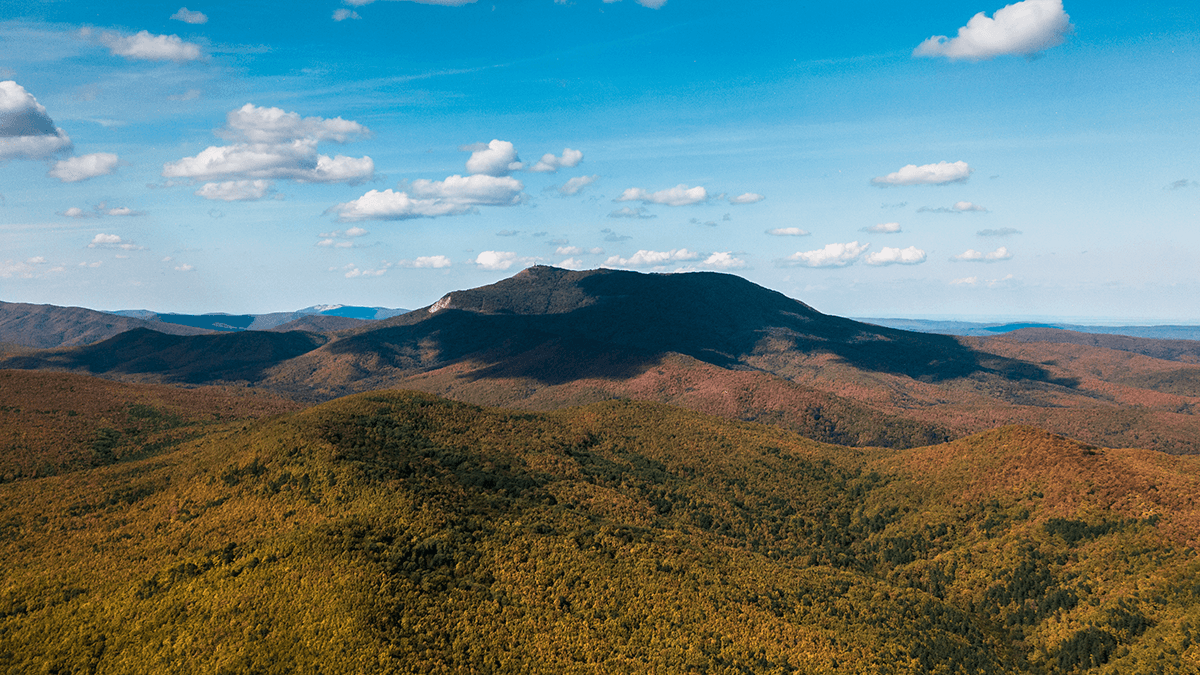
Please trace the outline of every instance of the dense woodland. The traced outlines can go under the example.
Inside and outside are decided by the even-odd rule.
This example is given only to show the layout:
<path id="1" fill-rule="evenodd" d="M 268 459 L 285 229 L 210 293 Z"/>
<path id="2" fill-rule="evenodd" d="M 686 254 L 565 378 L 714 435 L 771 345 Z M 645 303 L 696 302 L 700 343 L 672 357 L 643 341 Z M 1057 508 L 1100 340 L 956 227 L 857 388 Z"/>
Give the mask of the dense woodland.
<path id="1" fill-rule="evenodd" d="M 941 445 L 902 450 L 824 445 L 780 429 L 721 419 L 657 404 L 619 400 L 543 414 L 483 408 L 411 392 L 372 392 L 273 417 L 261 401 L 213 414 L 214 391 L 196 390 L 167 401 L 157 389 L 78 378 L 132 401 L 119 411 L 96 411 L 69 454 L 53 443 L 26 442 L 21 453 L 42 471 L 10 471 L 0 489 L 0 671 L 27 673 L 485 673 L 1200 673 L 1200 594 L 1198 458 L 1089 446 L 1028 427 L 1006 427 Z M 79 376 L 29 374 L 6 387 L 40 387 L 35 413 L 47 421 L 86 418 L 66 385 L 36 380 Z M 25 411 L 0 410 L 0 434 L 27 423 Z M 147 442 L 166 432 L 171 442 Z"/>

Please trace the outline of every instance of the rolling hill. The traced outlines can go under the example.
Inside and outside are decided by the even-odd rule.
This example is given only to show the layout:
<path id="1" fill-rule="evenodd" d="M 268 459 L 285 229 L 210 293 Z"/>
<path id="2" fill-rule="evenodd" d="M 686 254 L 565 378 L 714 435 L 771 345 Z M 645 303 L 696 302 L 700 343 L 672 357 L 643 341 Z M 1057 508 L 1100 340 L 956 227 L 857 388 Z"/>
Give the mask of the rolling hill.
<path id="1" fill-rule="evenodd" d="M 648 402 L 610 401 L 545 414 L 488 409 L 409 392 L 372 392 L 264 420 L 217 425 L 153 456 L 0 486 L 0 668 L 12 672 L 142 672 L 505 673 L 786 672 L 814 673 L 1176 673 L 1200 668 L 1200 597 L 1194 548 L 1200 538 L 1196 458 L 1093 447 L 1028 427 L 1006 427 L 943 444 L 906 450 L 856 449 L 820 444 L 772 427 L 730 421 Z M 59 408 L 52 389 L 43 405 Z"/>
<path id="2" fill-rule="evenodd" d="M 86 345 L 96 343 L 130 330 L 141 328 L 174 335 L 199 335 L 209 331 L 181 325 L 153 322 L 75 307 L 0 302 L 0 345 L 6 344 L 41 349 Z"/>

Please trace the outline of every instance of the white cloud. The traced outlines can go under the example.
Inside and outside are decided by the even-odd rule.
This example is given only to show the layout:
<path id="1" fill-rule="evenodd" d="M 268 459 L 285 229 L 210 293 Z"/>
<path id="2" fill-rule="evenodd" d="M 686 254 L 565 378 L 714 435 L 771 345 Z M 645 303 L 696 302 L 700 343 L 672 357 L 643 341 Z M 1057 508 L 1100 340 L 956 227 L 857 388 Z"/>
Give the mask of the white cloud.
<path id="1" fill-rule="evenodd" d="M 556 172 L 562 168 L 572 168 L 578 165 L 583 159 L 583 154 L 581 151 L 565 148 L 560 158 L 550 153 L 545 154 L 536 164 L 528 169 L 533 172 Z"/>
<path id="2" fill-rule="evenodd" d="M 361 19 L 361 16 L 355 11 L 344 8 L 340 8 L 335 10 L 332 16 L 332 20 L 339 22 L 349 19 Z"/>
<path id="3" fill-rule="evenodd" d="M 97 217 L 100 215 L 94 211 L 86 211 L 78 207 L 71 207 L 60 213 L 63 216 L 73 218 L 90 218 Z"/>
<path id="4" fill-rule="evenodd" d="M 862 231 L 872 233 L 879 233 L 883 234 L 898 233 L 902 231 L 899 223 L 890 222 L 888 223 L 882 223 L 874 226 L 862 228 Z"/>
<path id="5" fill-rule="evenodd" d="M 316 117 L 302 118 L 299 114 L 275 108 L 263 108 L 247 104 L 227 114 L 227 126 L 215 133 L 235 143 L 227 146 L 210 146 L 197 155 L 165 164 L 162 173 L 163 177 L 213 181 L 228 179 L 234 181 L 284 179 L 305 183 L 360 183 L 374 176 L 374 163 L 370 157 L 357 158 L 340 155 L 333 157 L 317 153 L 317 144 L 327 141 L 342 143 L 371 134 L 362 124 L 340 118 L 327 119 Z"/>
<path id="6" fill-rule="evenodd" d="M 374 220 L 403 220 L 427 217 L 432 218 L 442 216 L 463 214 L 473 211 L 475 207 L 432 199 L 414 199 L 404 192 L 398 192 L 388 189 L 383 191 L 372 190 L 355 200 L 334 206 L 331 210 L 337 213 L 341 221 Z"/>
<path id="7" fill-rule="evenodd" d="M 560 246 L 555 251 L 556 255 L 574 256 L 582 254 L 585 252 L 582 248 L 574 246 Z"/>
<path id="8" fill-rule="evenodd" d="M 604 265 L 611 267 L 656 267 L 678 262 L 692 261 L 700 259 L 703 255 L 683 248 L 666 251 L 638 250 L 631 258 L 623 258 L 616 255 L 612 256 L 605 261 Z"/>
<path id="9" fill-rule="evenodd" d="M 109 49 L 111 54 L 133 60 L 169 61 L 182 62 L 197 60 L 203 57 L 199 45 L 187 42 L 175 35 L 155 35 L 143 30 L 132 36 L 125 36 L 113 31 L 103 31 L 96 35 L 96 40 Z M 92 35 L 91 29 L 80 30 L 80 35 L 86 38 Z"/>
<path id="10" fill-rule="evenodd" d="M 641 5 L 641 6 L 653 9 L 658 9 L 666 4 L 667 0 L 636 0 L 637 4 Z M 603 0 L 604 3 L 609 4 L 622 1 L 620 0 Z"/>
<path id="11" fill-rule="evenodd" d="M 747 192 L 739 196 L 730 198 L 729 202 L 734 205 L 739 205 L 755 203 L 763 200 L 766 197 L 760 194 Z"/>
<path id="12" fill-rule="evenodd" d="M 649 214 L 645 207 L 623 207 L 609 213 L 607 217 L 614 218 L 624 218 L 645 219 L 656 218 L 657 216 L 653 214 Z"/>
<path id="13" fill-rule="evenodd" d="M 488 144 L 476 144 L 462 147 L 461 150 L 472 152 L 471 156 L 466 163 L 467 172 L 471 174 L 483 174 L 496 177 L 505 176 L 511 172 L 519 170 L 524 166 L 520 161 L 514 146 L 511 142 L 494 139 Z"/>
<path id="14" fill-rule="evenodd" d="M 227 113 L 227 127 L 216 132 L 218 136 L 233 142 L 274 144 L 291 142 L 298 139 L 344 143 L 371 136 L 370 130 L 361 124 L 340 118 L 301 117 L 297 112 L 288 112 L 276 107 L 258 107 L 249 103 Z"/>
<path id="15" fill-rule="evenodd" d="M 900 264 L 909 265 L 923 263 L 926 259 L 926 252 L 913 246 L 902 249 L 895 247 L 883 247 L 880 251 L 868 254 L 864 260 L 867 264 L 880 266 L 885 265 Z"/>
<path id="16" fill-rule="evenodd" d="M 62 129 L 56 127 L 43 106 L 19 84 L 11 80 L 0 82 L 0 162 L 12 159 L 43 159 L 73 147 L 71 140 Z"/>
<path id="17" fill-rule="evenodd" d="M 586 265 L 585 261 L 575 258 L 567 258 L 556 265 L 561 268 L 575 270 L 585 269 Z"/>
<path id="18" fill-rule="evenodd" d="M 381 276 L 392 266 L 391 263 L 383 262 L 380 267 L 373 269 L 361 269 L 353 265 L 347 265 L 348 271 L 344 273 L 345 278 L 368 277 L 376 277 Z"/>
<path id="19" fill-rule="evenodd" d="M 928 184 L 933 185 L 967 181 L 973 170 L 965 161 L 959 161 L 951 163 L 943 161 L 936 164 L 930 164 L 918 166 L 910 164 L 903 167 L 897 171 L 881 177 L 876 177 L 871 180 L 872 184 L 883 186 L 903 186 Z"/>
<path id="20" fill-rule="evenodd" d="M 200 11 L 190 11 L 185 7 L 181 7 L 177 12 L 170 17 L 171 20 L 178 20 L 189 24 L 198 25 L 207 23 L 208 17 Z"/>
<path id="21" fill-rule="evenodd" d="M 452 6 L 456 7 L 474 3 L 478 0 L 407 0 L 421 4 L 426 4 L 444 6 Z M 354 6 L 362 6 L 371 4 L 377 0 L 345 0 L 347 4 Z"/>
<path id="22" fill-rule="evenodd" d="M 571 178 L 563 185 L 557 188 L 558 192 L 563 195 L 575 195 L 585 187 L 595 182 L 599 177 L 597 174 L 590 176 L 582 176 Z"/>
<path id="23" fill-rule="evenodd" d="M 484 251 L 477 256 L 474 263 L 481 268 L 487 270 L 504 270 L 508 269 L 515 264 L 529 264 L 534 261 L 529 258 L 519 258 L 514 252 L 492 251 Z"/>
<path id="24" fill-rule="evenodd" d="M 913 56 L 942 57 L 953 59 L 984 60 L 1003 55 L 1020 55 L 1029 56 L 1061 44 L 1073 28 L 1060 0 L 1024 0 L 997 10 L 991 19 L 982 11 L 970 19 L 966 26 L 960 28 L 956 38 L 939 35 L 931 37 L 919 45 L 913 52 Z"/>
<path id="25" fill-rule="evenodd" d="M 88 244 L 88 248 L 113 249 L 117 249 L 129 251 L 136 250 L 144 250 L 144 248 L 122 239 L 119 235 L 100 233 L 95 235 L 92 241 Z"/>
<path id="26" fill-rule="evenodd" d="M 847 243 L 830 243 L 823 248 L 805 252 L 798 252 L 784 259 L 781 263 L 813 267 L 841 267 L 851 264 L 861 256 L 868 248 L 870 244 L 860 244 L 856 241 Z"/>
<path id="27" fill-rule="evenodd" d="M 745 268 L 748 264 L 743 260 L 733 256 L 731 252 L 715 252 L 702 262 L 699 266 L 720 270 Z"/>
<path id="28" fill-rule="evenodd" d="M 337 241 L 331 238 L 327 238 L 318 242 L 316 246 L 320 247 L 335 248 L 349 248 L 353 247 L 353 242 L 349 241 Z"/>
<path id="29" fill-rule="evenodd" d="M 195 194 L 209 200 L 230 201 L 250 201 L 262 199 L 270 194 L 274 193 L 274 183 L 269 180 L 257 179 L 259 180 L 244 180 L 205 183 Z"/>
<path id="30" fill-rule="evenodd" d="M 788 227 L 786 228 L 777 228 L 766 230 L 765 233 L 774 236 L 807 236 L 811 233 L 798 227 Z"/>
<path id="31" fill-rule="evenodd" d="M 102 215 L 115 216 L 135 216 L 144 215 L 144 212 L 134 210 L 127 207 L 114 207 L 105 209 L 102 205 L 101 210 Z"/>
<path id="32" fill-rule="evenodd" d="M 185 263 L 181 265 L 174 268 L 176 271 L 185 272 L 190 272 L 195 269 L 193 265 Z"/>
<path id="33" fill-rule="evenodd" d="M 709 197 L 704 187 L 699 186 L 691 188 L 684 184 L 680 184 L 675 187 L 651 193 L 641 188 L 630 188 L 625 190 L 620 197 L 614 200 L 618 202 L 631 201 L 640 201 L 646 204 L 664 204 L 670 206 L 679 206 L 690 205 L 705 202 Z"/>
<path id="34" fill-rule="evenodd" d="M 959 261 L 973 261 L 990 262 L 1010 259 L 1013 257 L 1006 247 L 1000 247 L 994 251 L 987 253 L 969 249 L 963 253 L 953 257 L 952 260 Z"/>
<path id="35" fill-rule="evenodd" d="M 985 207 L 966 201 L 958 201 L 951 208 L 957 212 L 988 212 Z"/>
<path id="36" fill-rule="evenodd" d="M 977 236 L 990 237 L 1003 237 L 1021 233 L 1021 231 L 1010 227 L 994 229 L 984 229 L 977 232 Z"/>
<path id="37" fill-rule="evenodd" d="M 970 276 L 972 277 L 967 277 L 955 279 L 950 282 L 951 285 L 973 285 L 977 284 L 978 280 L 978 276 Z"/>
<path id="38" fill-rule="evenodd" d="M 405 260 L 399 262 L 398 264 L 403 267 L 422 269 L 437 269 L 450 267 L 452 263 L 450 259 L 443 255 L 436 255 L 434 256 L 420 256 L 411 261 Z"/>
<path id="39" fill-rule="evenodd" d="M 116 169 L 119 163 L 118 155 L 110 153 L 93 153 L 74 157 L 57 162 L 47 175 L 57 178 L 63 182 L 77 182 L 95 177 L 112 174 Z"/>
<path id="40" fill-rule="evenodd" d="M 513 177 L 498 177 L 486 174 L 476 174 L 468 176 L 451 175 L 442 181 L 432 181 L 424 179 L 413 181 L 411 188 L 412 195 L 419 199 L 427 199 L 462 205 L 492 205 L 499 206 L 514 205 L 521 202 L 524 185 Z"/>

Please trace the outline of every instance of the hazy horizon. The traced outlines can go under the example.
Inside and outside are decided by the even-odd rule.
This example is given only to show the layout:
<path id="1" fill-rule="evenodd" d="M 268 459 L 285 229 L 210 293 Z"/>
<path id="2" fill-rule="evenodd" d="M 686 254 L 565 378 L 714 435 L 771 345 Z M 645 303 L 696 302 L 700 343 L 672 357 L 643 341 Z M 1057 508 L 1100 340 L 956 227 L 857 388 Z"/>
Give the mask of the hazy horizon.
<path id="1" fill-rule="evenodd" d="M 186 313 L 270 313 L 326 304 L 417 309 L 450 291 L 496 282 L 531 264 L 647 271 L 728 271 L 838 316 L 979 322 L 1031 321 L 1100 325 L 1199 325 L 1200 110 L 1200 18 L 1187 3 L 934 2 L 920 8 L 866 1 L 816 7 L 707 0 L 542 0 L 484 3 L 467 0 L 355 0 L 244 5 L 221 0 L 202 4 L 31 2 L 8 8 L 0 35 L 0 298 L 13 302 Z"/>

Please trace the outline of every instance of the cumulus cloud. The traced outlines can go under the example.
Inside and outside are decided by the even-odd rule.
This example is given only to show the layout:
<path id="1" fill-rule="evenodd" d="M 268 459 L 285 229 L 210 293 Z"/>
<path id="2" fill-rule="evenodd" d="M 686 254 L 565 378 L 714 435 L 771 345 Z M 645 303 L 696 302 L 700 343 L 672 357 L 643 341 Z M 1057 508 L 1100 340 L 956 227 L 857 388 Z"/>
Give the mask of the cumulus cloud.
<path id="1" fill-rule="evenodd" d="M 658 217 L 654 214 L 650 214 L 645 207 L 623 207 L 609 213 L 607 217 L 614 218 L 623 218 L 648 219 Z"/>
<path id="2" fill-rule="evenodd" d="M 605 234 L 604 240 L 611 242 L 619 242 L 628 240 L 632 238 L 631 236 L 619 234 L 608 228 L 604 228 L 600 233 Z"/>
<path id="3" fill-rule="evenodd" d="M 667 0 L 635 0 L 638 5 L 652 9 L 658 9 L 666 4 Z M 609 4 L 621 1 L 619 0 L 603 0 L 604 3 Z"/>
<path id="4" fill-rule="evenodd" d="M 785 265 L 796 265 L 810 267 L 840 267 L 848 265 L 857 260 L 868 248 L 869 244 L 855 241 L 847 243 L 830 243 L 823 248 L 805 252 L 798 252 L 779 261 Z"/>
<path id="5" fill-rule="evenodd" d="M 106 202 L 102 202 L 89 210 L 85 210 L 78 207 L 71 207 L 58 214 L 66 217 L 75 218 L 94 218 L 104 216 L 138 216 L 145 215 L 144 212 L 135 210 L 128 207 L 109 207 Z"/>
<path id="6" fill-rule="evenodd" d="M 0 161 L 15 159 L 43 159 L 72 148 L 71 140 L 62 129 L 56 127 L 43 106 L 19 84 L 11 80 L 0 82 Z"/>
<path id="7" fill-rule="evenodd" d="M 536 261 L 531 258 L 526 258 L 518 257 L 516 253 L 512 252 L 496 251 L 482 251 L 473 262 L 482 269 L 495 271 L 508 269 L 514 265 L 528 265 Z"/>
<path id="8" fill-rule="evenodd" d="M 542 158 L 528 170 L 535 172 L 547 172 L 552 173 L 557 171 L 562 168 L 572 168 L 577 166 L 583 160 L 583 152 L 568 148 L 564 148 L 562 155 L 557 157 L 551 153 L 544 154 Z"/>
<path id="9" fill-rule="evenodd" d="M 511 142 L 494 139 L 488 144 L 479 143 L 461 147 L 460 150 L 472 153 L 466 164 L 467 172 L 471 174 L 483 174 L 496 177 L 506 176 L 513 171 L 517 171 L 524 167 L 518 156 L 514 146 Z"/>
<path id="10" fill-rule="evenodd" d="M 275 192 L 273 181 L 259 179 L 257 180 L 244 180 L 207 183 L 193 193 L 208 200 L 227 201 L 252 201 L 261 199 Z"/>
<path id="11" fill-rule="evenodd" d="M 208 17 L 201 12 L 188 10 L 186 7 L 182 7 L 169 18 L 172 20 L 178 20 L 189 24 L 198 25 L 207 23 Z"/>
<path id="12" fill-rule="evenodd" d="M 565 184 L 557 188 L 558 193 L 567 196 L 574 195 L 580 192 L 582 189 L 598 180 L 598 175 L 580 176 L 569 179 Z"/>
<path id="13" fill-rule="evenodd" d="M 984 229 L 977 232 L 977 236 L 992 237 L 1003 237 L 1017 234 L 1021 234 L 1021 231 L 1010 227 L 1005 228 L 993 229 Z"/>
<path id="14" fill-rule="evenodd" d="M 576 258 L 567 258 L 558 263 L 558 267 L 566 269 L 577 270 L 583 269 L 587 266 L 585 262 Z"/>
<path id="15" fill-rule="evenodd" d="M 423 179 L 415 180 L 411 185 L 411 194 L 417 198 L 461 205 L 482 205 L 505 206 L 519 204 L 522 199 L 523 184 L 514 178 L 506 176 L 498 177 L 486 174 L 476 174 L 468 176 L 451 175 L 442 181 L 434 181 Z"/>
<path id="16" fill-rule="evenodd" d="M 970 212 L 985 212 L 989 211 L 985 207 L 966 201 L 960 201 L 949 207 L 933 207 L 925 206 L 918 208 L 916 212 L 944 213 L 948 213 L 952 214 Z"/>
<path id="17" fill-rule="evenodd" d="M 714 252 L 705 259 L 699 266 L 718 270 L 741 269 L 747 266 L 746 261 L 736 257 L 730 252 Z"/>
<path id="18" fill-rule="evenodd" d="M 56 162 L 54 166 L 47 175 L 57 178 L 63 182 L 77 182 L 100 176 L 112 174 L 116 169 L 120 161 L 116 154 L 108 153 L 93 153 L 74 157 Z"/>
<path id="19" fill-rule="evenodd" d="M 175 35 L 156 35 L 144 30 L 132 35 L 126 36 L 114 31 L 103 31 L 95 34 L 88 28 L 80 30 L 80 37 L 92 38 L 109 49 L 112 55 L 121 56 L 129 60 L 143 60 L 185 62 L 201 59 L 202 55 L 199 45 L 187 42 Z"/>
<path id="20" fill-rule="evenodd" d="M 344 8 L 339 8 L 333 12 L 332 18 L 334 21 L 339 22 L 349 19 L 355 19 L 353 20 L 361 19 L 361 16 L 355 11 Z"/>
<path id="21" fill-rule="evenodd" d="M 467 4 L 473 4 L 478 0 L 406 0 L 422 4 L 426 4 L 444 6 L 461 6 Z M 362 6 L 371 4 L 377 0 L 345 0 L 347 4 L 354 6 Z"/>
<path id="22" fill-rule="evenodd" d="M 930 164 L 918 166 L 910 164 L 903 167 L 897 171 L 871 180 L 872 185 L 883 186 L 935 185 L 962 182 L 966 181 L 973 171 L 965 161 L 959 161 L 951 163 L 943 161 L 936 164 Z"/>
<path id="23" fill-rule="evenodd" d="M 951 259 L 957 261 L 970 261 L 991 262 L 1009 259 L 1013 257 L 1006 247 L 1000 247 L 994 251 L 986 253 L 970 249 L 961 254 L 955 256 Z"/>
<path id="24" fill-rule="evenodd" d="M 616 255 L 609 257 L 603 265 L 611 267 L 659 267 L 673 263 L 699 260 L 702 254 L 682 248 L 668 251 L 639 250 L 632 257 L 624 258 Z"/>
<path id="25" fill-rule="evenodd" d="M 898 233 L 902 231 L 899 223 L 893 222 L 882 223 L 869 227 L 860 228 L 864 232 L 885 234 Z"/>
<path id="26" fill-rule="evenodd" d="M 413 199 L 405 192 L 398 192 L 389 189 L 382 191 L 372 190 L 355 200 L 337 205 L 331 209 L 338 214 L 340 220 L 351 221 L 371 219 L 376 220 L 403 220 L 464 214 L 473 211 L 475 207 L 430 199 Z"/>
<path id="27" fill-rule="evenodd" d="M 913 246 L 905 248 L 884 247 L 879 251 L 868 254 L 864 260 L 867 264 L 879 266 L 897 264 L 909 265 L 923 263 L 926 259 L 926 252 Z"/>
<path id="28" fill-rule="evenodd" d="M 143 248 L 123 239 L 119 236 L 114 234 L 109 234 L 101 233 L 94 236 L 93 240 L 88 244 L 88 248 L 97 249 L 117 249 L 129 251 L 134 250 L 143 250 Z"/>
<path id="29" fill-rule="evenodd" d="M 411 260 L 402 260 L 397 264 L 402 267 L 421 269 L 438 269 L 450 267 L 452 263 L 450 259 L 443 255 L 437 255 L 433 256 L 421 256 Z"/>
<path id="30" fill-rule="evenodd" d="M 174 267 L 175 270 L 181 272 L 190 272 L 195 270 L 194 266 L 190 264 L 185 263 L 178 266 Z"/>
<path id="31" fill-rule="evenodd" d="M 966 26 L 960 28 L 956 38 L 939 35 L 931 36 L 912 51 L 914 56 L 974 60 L 986 60 L 1002 55 L 1014 55 L 1031 56 L 1062 43 L 1073 28 L 1060 0 L 1023 0 L 997 10 L 991 19 L 982 11 L 970 19 Z"/>
<path id="32" fill-rule="evenodd" d="M 226 127 L 217 131 L 217 135 L 234 143 L 226 146 L 210 146 L 197 155 L 165 164 L 162 173 L 165 178 L 186 178 L 198 181 L 243 181 L 283 179 L 306 183 L 360 183 L 374 176 L 374 162 L 369 156 L 358 158 L 339 155 L 333 157 L 317 153 L 318 143 L 329 141 L 344 143 L 370 134 L 369 130 L 361 124 L 339 118 L 327 119 L 316 117 L 303 118 L 297 113 L 247 104 L 241 108 L 228 112 Z"/>
<path id="33" fill-rule="evenodd" d="M 729 198 L 729 202 L 734 205 L 752 204 L 764 200 L 765 196 L 755 193 L 748 192 L 738 196 Z"/>
<path id="34" fill-rule="evenodd" d="M 785 228 L 779 228 L 769 229 L 765 231 L 766 234 L 774 236 L 809 236 L 810 232 L 797 227 L 787 227 Z"/>
<path id="35" fill-rule="evenodd" d="M 646 204 L 662 204 L 670 206 L 680 206 L 696 204 L 705 202 L 710 198 L 704 187 L 699 186 L 691 188 L 684 184 L 680 184 L 675 187 L 651 193 L 641 188 L 628 188 L 614 201 L 618 202 L 633 201 L 640 201 Z"/>
<path id="36" fill-rule="evenodd" d="M 376 277 L 381 276 L 393 265 L 383 261 L 378 268 L 372 269 L 362 269 L 352 264 L 341 269 L 348 270 L 344 272 L 344 278 L 371 277 Z"/>

